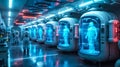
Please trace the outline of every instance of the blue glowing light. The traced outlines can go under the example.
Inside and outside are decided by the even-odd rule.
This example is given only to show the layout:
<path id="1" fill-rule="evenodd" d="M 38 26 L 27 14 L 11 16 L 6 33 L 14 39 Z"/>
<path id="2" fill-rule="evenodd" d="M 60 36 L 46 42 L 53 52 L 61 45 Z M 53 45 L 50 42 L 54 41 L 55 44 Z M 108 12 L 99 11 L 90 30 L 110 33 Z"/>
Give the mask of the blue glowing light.
<path id="1" fill-rule="evenodd" d="M 10 27 L 11 22 L 9 21 L 12 19 L 8 18 L 8 23 L 6 24 Z"/>
<path id="2" fill-rule="evenodd" d="M 43 56 L 43 51 L 44 50 L 40 49 L 39 54 L 39 56 Z"/>
<path id="3" fill-rule="evenodd" d="M 79 5 L 79 7 L 84 7 L 89 5 L 93 3 L 94 3 L 94 1 L 90 1 Z"/>
<path id="4" fill-rule="evenodd" d="M 32 63 L 36 63 L 36 57 L 32 57 L 31 60 L 34 62 Z"/>
<path id="5" fill-rule="evenodd" d="M 42 27 L 39 27 L 38 30 L 39 35 L 38 36 L 39 40 L 43 40 L 43 31 Z"/>
<path id="6" fill-rule="evenodd" d="M 93 22 L 91 22 L 90 21 L 89 26 L 87 30 L 87 33 L 85 37 L 87 39 L 89 47 L 89 50 L 94 51 L 95 51 L 95 49 L 94 45 L 95 41 L 97 38 L 97 31 L 96 27 L 95 27 Z"/>
<path id="7" fill-rule="evenodd" d="M 46 31 L 46 41 L 49 42 L 53 42 L 54 35 L 53 32 L 54 34 L 53 27 L 52 25 L 48 25 Z"/>
<path id="8" fill-rule="evenodd" d="M 9 18 L 11 15 L 11 11 L 9 11 L 8 14 Z"/>
<path id="9" fill-rule="evenodd" d="M 62 46 L 68 47 L 70 43 L 68 42 L 70 42 L 69 35 L 70 37 L 70 32 L 69 25 L 65 24 L 61 24 L 60 26 L 59 35 L 59 45 Z"/>
<path id="10" fill-rule="evenodd" d="M 99 31 L 99 27 L 100 27 L 98 23 L 100 23 L 100 20 L 96 19 L 96 17 L 91 17 L 91 19 L 90 19 L 86 17 L 87 18 L 82 18 L 80 26 L 80 34 L 79 32 L 80 38 L 80 40 L 79 47 L 80 45 L 79 49 L 80 47 L 80 52 L 83 53 L 93 55 L 97 55 L 101 52 L 98 50 L 100 50 L 99 46 L 100 48 L 100 39 L 99 41 L 100 36 Z"/>
<path id="11" fill-rule="evenodd" d="M 13 0 L 9 0 L 9 8 L 12 8 L 12 4 Z"/>
<path id="12" fill-rule="evenodd" d="M 70 32 L 69 28 L 65 25 L 63 31 L 63 35 L 65 46 L 69 46 L 68 39 L 69 34 Z"/>
<path id="13" fill-rule="evenodd" d="M 32 28 L 29 28 L 29 32 L 30 38 L 32 36 L 31 29 Z"/>
<path id="14" fill-rule="evenodd" d="M 37 66 L 40 67 L 44 67 L 44 63 L 42 62 L 37 62 Z"/>
<path id="15" fill-rule="evenodd" d="M 8 18 L 9 21 L 12 19 Z"/>
<path id="16" fill-rule="evenodd" d="M 45 18 L 50 18 L 55 16 L 56 15 L 52 14 L 48 16 Z"/>
<path id="17" fill-rule="evenodd" d="M 69 67 L 69 65 L 68 61 L 64 61 L 63 67 Z"/>
<path id="18" fill-rule="evenodd" d="M 34 27 L 34 37 L 36 37 L 36 29 Z"/>
<path id="19" fill-rule="evenodd" d="M 36 53 L 36 46 L 33 46 L 33 52 Z"/>
<path id="20" fill-rule="evenodd" d="M 11 60 L 10 55 L 10 51 L 8 49 L 8 67 L 11 67 Z"/>
<path id="21" fill-rule="evenodd" d="M 62 11 L 59 11 L 58 14 L 61 14 L 72 11 L 75 9 L 72 8 L 68 8 Z"/>
<path id="22" fill-rule="evenodd" d="M 36 27 L 32 27 L 31 30 L 31 35 L 32 37 L 31 38 L 35 39 L 37 37 L 36 32 L 37 34 L 37 30 Z"/>
<path id="23" fill-rule="evenodd" d="M 88 6 L 94 3 L 99 3 L 103 1 L 104 0 L 92 0 L 90 1 L 89 1 L 85 3 L 79 5 L 79 7 L 83 7 Z"/>
<path id="24" fill-rule="evenodd" d="M 32 53 L 32 44 L 30 44 L 29 47 L 29 54 L 31 57 Z"/>

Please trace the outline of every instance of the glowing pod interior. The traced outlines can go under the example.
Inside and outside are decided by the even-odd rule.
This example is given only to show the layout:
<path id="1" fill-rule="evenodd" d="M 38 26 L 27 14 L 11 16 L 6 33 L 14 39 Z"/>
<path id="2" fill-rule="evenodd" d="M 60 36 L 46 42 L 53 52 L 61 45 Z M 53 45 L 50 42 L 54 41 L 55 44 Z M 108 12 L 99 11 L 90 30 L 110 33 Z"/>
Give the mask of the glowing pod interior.
<path id="1" fill-rule="evenodd" d="M 32 35 L 31 39 L 34 40 L 38 39 L 37 38 L 37 26 L 35 24 L 33 27 L 32 25 L 31 31 L 31 35 Z"/>
<path id="2" fill-rule="evenodd" d="M 81 16 L 80 20 L 79 33 L 79 55 L 81 58 L 93 61 L 103 61 L 117 59 L 119 55 L 119 52 L 117 44 L 118 44 L 117 41 L 116 36 L 117 37 L 118 37 L 117 34 L 119 32 L 115 32 L 115 29 L 113 29 L 117 26 L 113 26 L 116 24 L 116 20 L 115 22 L 110 20 L 115 20 L 117 19 L 114 14 L 108 12 L 102 11 L 92 11 L 90 12 L 85 13 Z M 109 32 L 109 36 L 108 34 Z M 115 35 L 116 37 L 114 37 Z"/>
<path id="3" fill-rule="evenodd" d="M 43 43 L 45 40 L 45 24 L 44 23 L 40 23 L 40 25 L 39 23 L 37 27 L 38 27 L 37 33 L 38 33 L 37 37 L 37 41 L 40 43 Z"/>
<path id="4" fill-rule="evenodd" d="M 45 44 L 49 46 L 53 46 L 57 45 L 57 38 L 58 40 L 57 32 L 58 26 L 58 22 L 51 20 L 50 21 L 46 23 L 45 37 Z"/>
<path id="5" fill-rule="evenodd" d="M 30 26 L 29 25 L 28 30 L 30 39 L 31 41 L 32 35 L 32 27 Z"/>
<path id="6" fill-rule="evenodd" d="M 76 18 L 66 17 L 59 20 L 59 31 L 58 44 L 57 48 L 63 51 L 72 51 L 77 50 L 78 46 L 77 48 L 78 44 L 78 35 L 79 31 L 78 33 L 79 29 L 77 24 L 78 22 L 78 20 Z"/>

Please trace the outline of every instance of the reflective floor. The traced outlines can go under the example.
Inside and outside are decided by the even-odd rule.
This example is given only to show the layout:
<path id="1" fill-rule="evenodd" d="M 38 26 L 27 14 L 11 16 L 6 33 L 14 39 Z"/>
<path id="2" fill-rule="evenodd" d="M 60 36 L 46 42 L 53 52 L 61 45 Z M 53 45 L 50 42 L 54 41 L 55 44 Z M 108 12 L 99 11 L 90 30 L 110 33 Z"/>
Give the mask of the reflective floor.
<path id="1" fill-rule="evenodd" d="M 29 46 L 29 47 L 28 51 L 26 47 L 26 52 L 23 48 L 23 46 L 13 46 L 9 47 L 10 55 L 10 59 L 9 57 L 10 62 L 9 62 L 11 67 L 114 67 L 114 62 L 97 63 L 93 62 L 93 63 L 86 61 L 81 60 L 79 56 L 78 57 L 77 52 L 72 52 L 70 53 L 66 52 L 62 52 L 54 47 L 47 47 L 43 44 L 41 44 L 31 43 Z"/>

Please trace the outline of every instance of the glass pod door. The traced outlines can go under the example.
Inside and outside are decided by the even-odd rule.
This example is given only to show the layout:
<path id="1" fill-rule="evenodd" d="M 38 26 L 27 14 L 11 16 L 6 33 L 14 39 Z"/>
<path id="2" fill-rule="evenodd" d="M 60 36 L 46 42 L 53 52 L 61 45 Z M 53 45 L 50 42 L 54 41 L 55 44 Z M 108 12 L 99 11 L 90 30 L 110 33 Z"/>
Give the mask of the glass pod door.
<path id="1" fill-rule="evenodd" d="M 43 40 L 43 37 L 44 31 L 42 26 L 39 26 L 38 29 L 38 40 Z"/>
<path id="2" fill-rule="evenodd" d="M 100 27 L 100 19 L 96 17 L 92 16 L 90 17 L 83 17 L 80 22 L 79 32 L 80 38 L 79 44 L 80 52 L 85 54 L 94 55 L 98 55 L 100 52 L 100 29 L 99 31 Z"/>
<path id="3" fill-rule="evenodd" d="M 47 24 L 46 27 L 46 42 L 53 42 L 54 40 L 54 32 L 53 25 L 51 24 Z"/>
<path id="4" fill-rule="evenodd" d="M 64 21 L 60 22 L 59 37 L 59 46 L 68 47 L 70 44 L 70 24 L 66 22 L 62 22 Z"/>

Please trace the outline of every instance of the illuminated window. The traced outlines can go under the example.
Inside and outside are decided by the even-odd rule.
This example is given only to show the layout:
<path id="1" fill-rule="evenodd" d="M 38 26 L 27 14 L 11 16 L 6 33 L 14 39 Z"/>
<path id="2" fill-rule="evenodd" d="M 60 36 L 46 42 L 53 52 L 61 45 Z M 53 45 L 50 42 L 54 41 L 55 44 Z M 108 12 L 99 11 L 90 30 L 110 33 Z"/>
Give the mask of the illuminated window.
<path id="1" fill-rule="evenodd" d="M 92 16 L 88 16 L 90 17 L 83 17 L 80 22 L 80 26 L 79 31 L 80 39 L 79 44 L 80 52 L 85 54 L 94 55 L 98 55 L 100 51 L 100 29 L 99 31 L 100 26 L 100 22 L 99 18 Z"/>
<path id="2" fill-rule="evenodd" d="M 40 25 L 38 28 L 38 36 L 39 40 L 42 40 L 43 38 L 43 32 L 44 34 L 43 29 Z"/>
<path id="3" fill-rule="evenodd" d="M 54 32 L 53 25 L 49 24 L 47 24 L 46 27 L 46 41 L 49 42 L 53 42 L 54 38 Z"/>
<path id="4" fill-rule="evenodd" d="M 59 46 L 65 46 L 66 47 L 70 45 L 70 24 L 68 22 L 64 21 L 60 22 L 59 35 Z"/>

